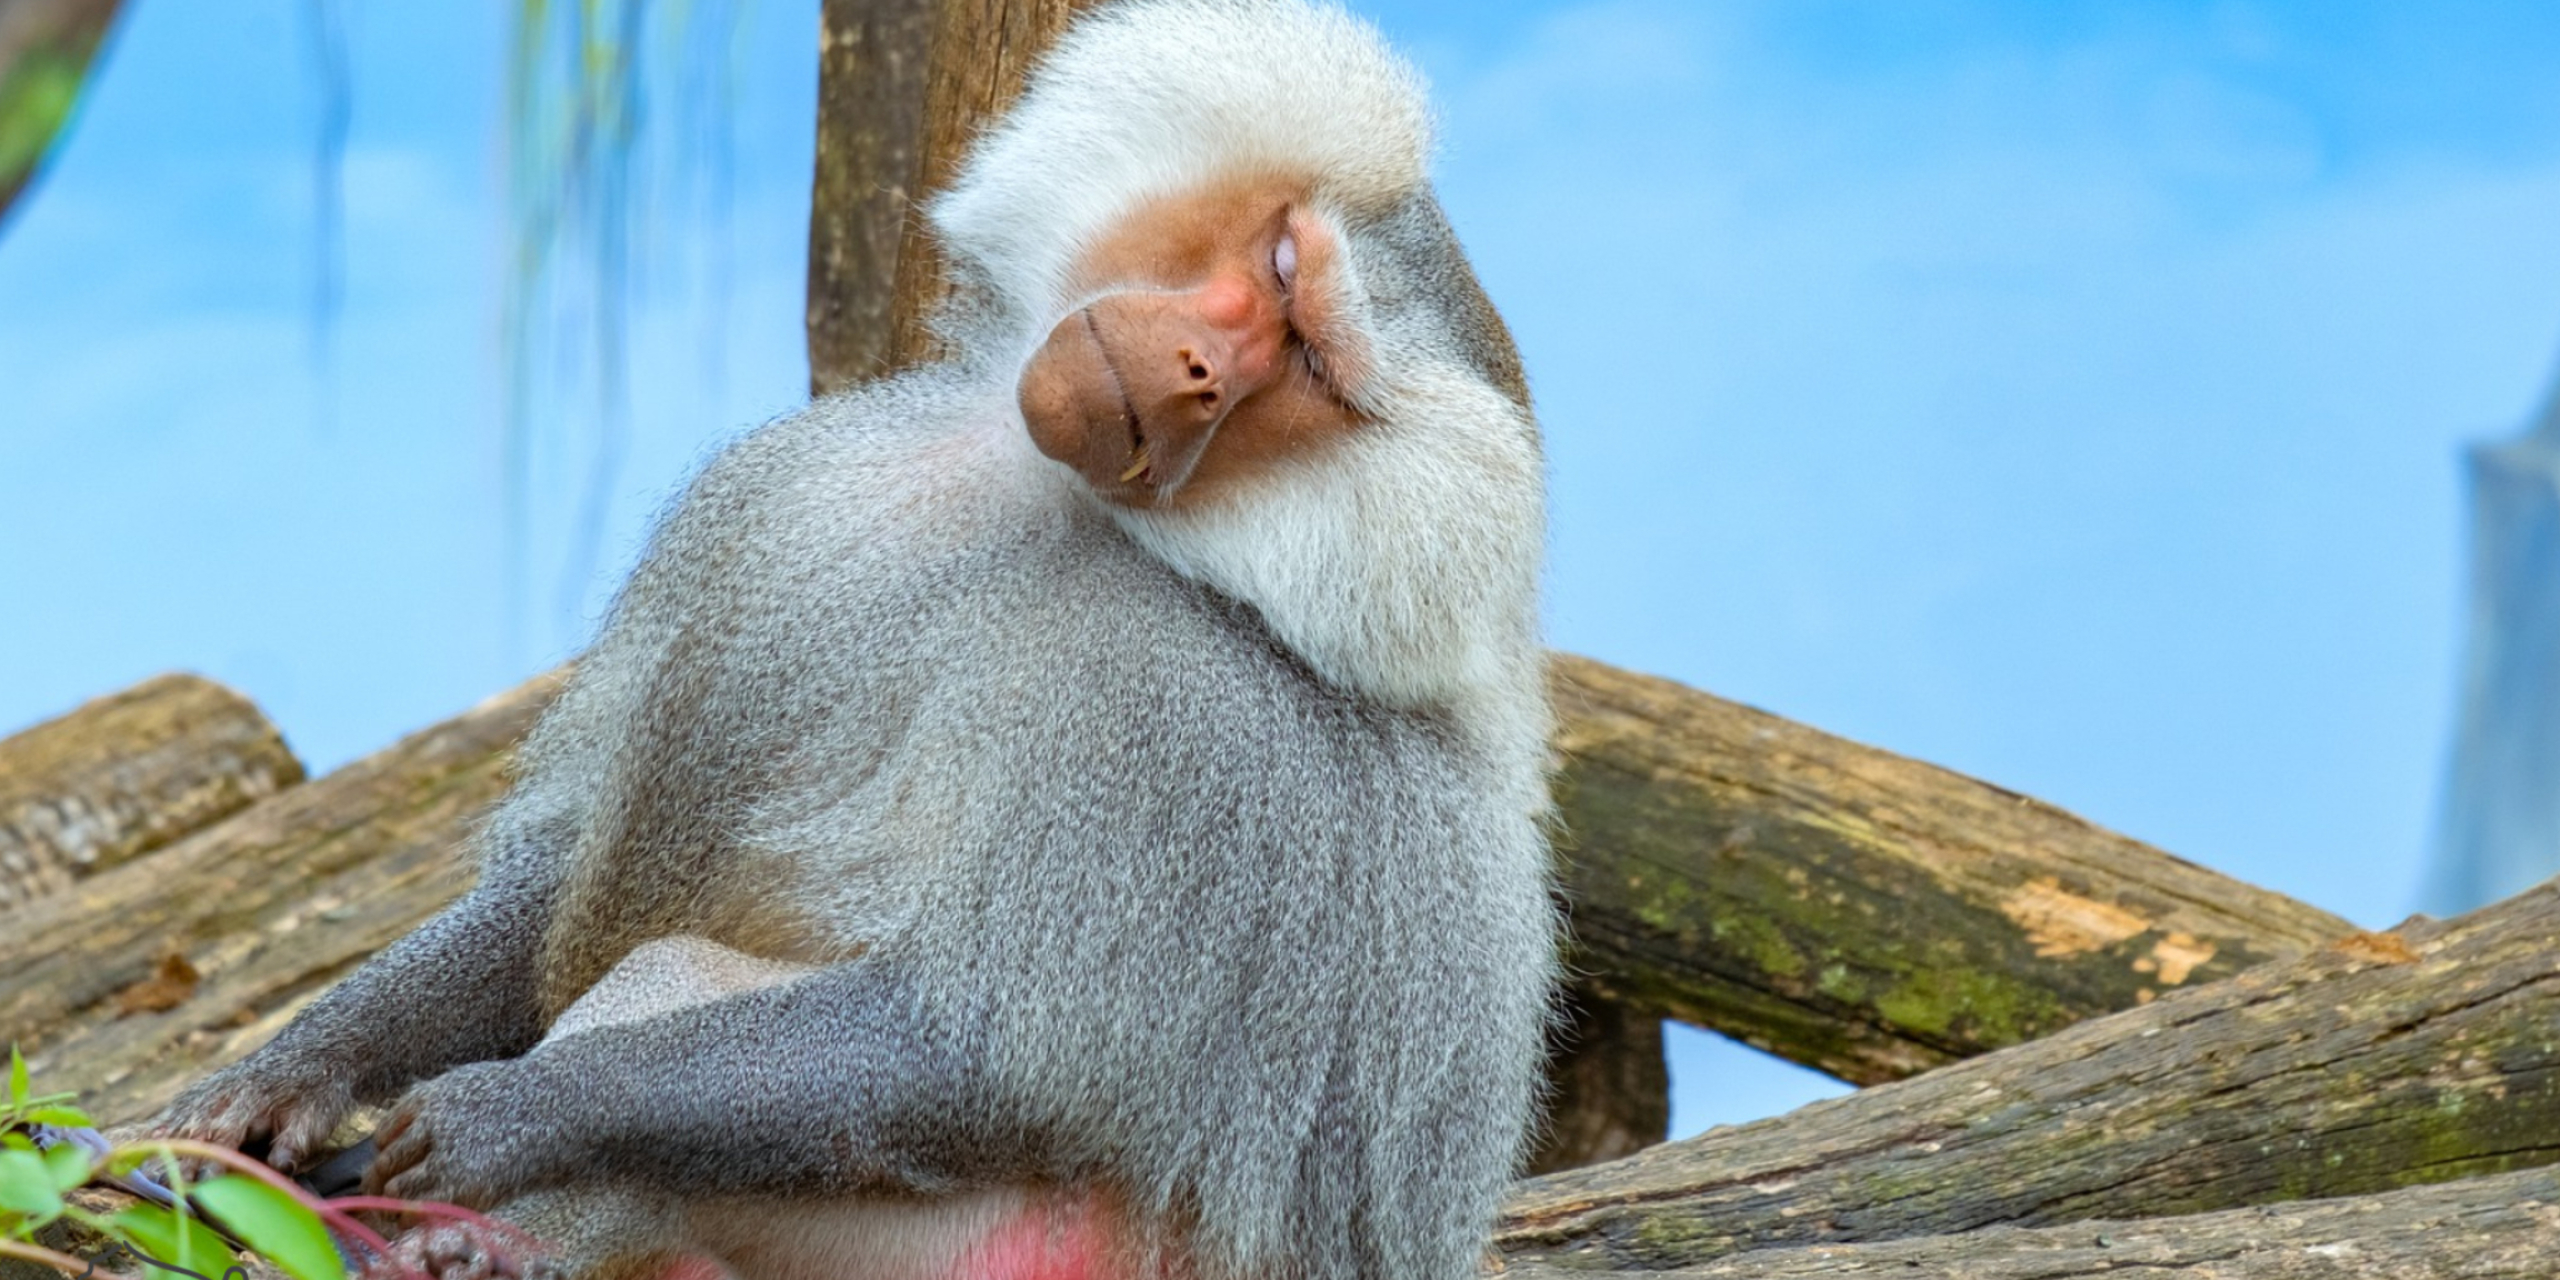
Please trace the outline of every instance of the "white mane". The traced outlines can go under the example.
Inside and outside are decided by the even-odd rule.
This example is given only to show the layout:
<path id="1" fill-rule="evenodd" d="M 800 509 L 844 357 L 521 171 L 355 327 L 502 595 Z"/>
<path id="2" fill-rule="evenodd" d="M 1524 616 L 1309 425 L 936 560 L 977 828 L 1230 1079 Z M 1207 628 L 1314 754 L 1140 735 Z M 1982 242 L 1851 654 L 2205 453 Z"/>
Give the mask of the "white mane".
<path id="1" fill-rule="evenodd" d="M 1175 570 L 1255 607 L 1278 638 L 1328 682 L 1394 706 L 1450 709 L 1524 759 L 1544 752 L 1543 650 L 1537 637 L 1537 570 L 1544 546 L 1543 465 L 1530 415 L 1451 354 L 1448 337 L 1415 330 L 1413 316 L 1363 320 L 1379 343 L 1376 396 L 1361 397 L 1374 420 L 1322 457 L 1292 460 L 1242 494 L 1195 510 L 1110 512 L 1127 532 Z M 1039 66 L 1021 103 L 976 145 L 953 188 L 930 204 L 930 217 L 952 254 L 999 294 L 1005 340 L 1030 348 L 1081 299 L 1065 296 L 1071 269 L 1085 250 L 1137 205 L 1231 177 L 1265 174 L 1307 179 L 1319 214 L 1391 216 L 1428 188 L 1431 123 L 1422 79 L 1364 21 L 1312 0 L 1127 0 L 1081 20 Z M 1356 243 L 1341 267 L 1355 292 L 1362 273 Z"/>
<path id="2" fill-rule="evenodd" d="M 1081 251 L 1133 205 L 1236 173 L 1315 174 L 1321 201 L 1348 208 L 1375 207 L 1424 185 L 1432 137 L 1423 83 L 1369 26 L 1334 7 L 1287 0 L 1129 0 L 1079 20 L 1040 64 L 1024 97 L 974 148 L 953 186 L 930 203 L 927 214 L 952 254 L 978 263 L 1031 320 L 1062 306 L 1063 277 Z"/>

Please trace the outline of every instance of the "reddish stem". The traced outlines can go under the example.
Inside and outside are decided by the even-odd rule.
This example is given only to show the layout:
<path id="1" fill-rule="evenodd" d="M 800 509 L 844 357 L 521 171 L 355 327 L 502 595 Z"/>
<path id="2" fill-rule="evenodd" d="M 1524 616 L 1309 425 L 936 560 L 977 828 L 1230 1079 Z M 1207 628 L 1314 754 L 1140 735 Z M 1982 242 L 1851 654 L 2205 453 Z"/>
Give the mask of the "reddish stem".
<path id="1" fill-rule="evenodd" d="M 389 1241 L 347 1214 L 318 1199 L 297 1184 L 257 1160 L 227 1148 L 187 1139 L 153 1139 L 130 1147 L 160 1152 L 167 1157 L 186 1155 L 208 1160 L 240 1174 L 255 1178 L 283 1192 L 318 1215 L 325 1224 L 348 1235 L 381 1256 L 389 1257 Z"/>
<path id="2" fill-rule="evenodd" d="M 520 1228 L 461 1206 L 442 1202 L 416 1201 L 374 1196 L 345 1196 L 325 1202 L 333 1208 L 347 1213 L 368 1212 L 458 1220 L 531 1244 L 539 1243 Z"/>

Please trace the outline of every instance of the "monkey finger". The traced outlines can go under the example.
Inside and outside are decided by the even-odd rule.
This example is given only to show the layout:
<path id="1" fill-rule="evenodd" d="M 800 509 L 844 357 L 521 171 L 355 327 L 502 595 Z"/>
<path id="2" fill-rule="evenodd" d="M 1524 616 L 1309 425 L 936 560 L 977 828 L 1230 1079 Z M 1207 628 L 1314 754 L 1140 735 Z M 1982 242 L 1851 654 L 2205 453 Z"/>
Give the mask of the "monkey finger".
<path id="1" fill-rule="evenodd" d="M 403 1124 L 396 1133 L 387 1128 L 376 1136 L 377 1154 L 364 1176 L 364 1186 L 374 1194 L 399 1194 L 393 1190 L 393 1181 L 426 1159 L 432 1148 L 429 1132 L 422 1128 Z"/>
<path id="2" fill-rule="evenodd" d="M 393 1106 L 373 1135 L 377 1145 L 386 1145 L 398 1139 L 417 1120 L 418 1110 L 405 1100 Z"/>
<path id="3" fill-rule="evenodd" d="M 170 1126 L 166 1136 L 237 1150 L 253 1148 L 273 1132 L 273 1122 L 268 1108 L 235 1094 L 219 1098 L 211 1111 L 193 1122 Z M 199 1156 L 178 1160 L 176 1172 L 190 1185 L 199 1184 L 223 1172 L 220 1163 Z"/>
<path id="4" fill-rule="evenodd" d="M 401 1154 L 405 1157 L 395 1164 L 388 1154 L 377 1156 L 376 1162 L 366 1171 L 362 1183 L 365 1194 L 401 1198 L 410 1198 L 406 1189 L 414 1185 L 417 1179 L 407 1177 L 425 1156 L 423 1152 L 412 1149 Z"/>
<path id="5" fill-rule="evenodd" d="M 154 1136 L 203 1142 L 236 1148 L 246 1138 L 251 1118 L 242 1114 L 236 1098 L 223 1096 L 202 1108 L 174 1112 L 153 1128 Z"/>
<path id="6" fill-rule="evenodd" d="M 287 1113 L 275 1127 L 275 1135 L 270 1145 L 266 1163 L 285 1173 L 301 1173 L 311 1154 L 327 1141 L 339 1118 L 325 1107 L 299 1106 Z"/>
<path id="7" fill-rule="evenodd" d="M 356 1273 L 356 1280 L 417 1280 L 421 1277 L 436 1277 L 440 1275 L 430 1249 L 429 1227 L 420 1227 L 392 1238 L 388 1253 L 368 1253 L 361 1270 Z"/>

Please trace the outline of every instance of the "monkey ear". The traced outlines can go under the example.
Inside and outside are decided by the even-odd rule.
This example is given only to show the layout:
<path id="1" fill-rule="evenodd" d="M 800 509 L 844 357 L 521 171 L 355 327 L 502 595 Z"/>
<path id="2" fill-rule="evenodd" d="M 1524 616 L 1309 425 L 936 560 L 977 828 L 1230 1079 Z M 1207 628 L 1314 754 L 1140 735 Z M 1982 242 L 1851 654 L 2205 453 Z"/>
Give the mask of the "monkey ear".
<path id="1" fill-rule="evenodd" d="M 1285 243 L 1295 247 L 1290 278 L 1290 320 L 1316 357 L 1326 381 L 1337 396 L 1365 416 L 1375 417 L 1387 399 L 1378 383 L 1379 374 L 1371 306 L 1346 246 L 1348 238 L 1335 217 L 1318 207 L 1301 205 L 1288 212 Z"/>

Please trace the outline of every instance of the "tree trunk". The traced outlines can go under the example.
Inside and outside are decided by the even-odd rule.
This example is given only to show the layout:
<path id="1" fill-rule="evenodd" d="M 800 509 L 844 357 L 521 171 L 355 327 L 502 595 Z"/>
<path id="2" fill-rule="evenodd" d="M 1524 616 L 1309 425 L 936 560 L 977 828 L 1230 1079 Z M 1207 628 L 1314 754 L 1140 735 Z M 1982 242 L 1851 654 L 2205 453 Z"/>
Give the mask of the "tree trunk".
<path id="1" fill-rule="evenodd" d="M 2560 958 L 2560 886 L 2549 886 L 2458 920 L 2352 937 L 2303 959 L 2267 966 L 2022 1045 L 1772 1119 L 1655 1148 L 1628 1160 L 1524 1183 L 1507 1207 L 1498 1245 L 1514 1260 L 1608 1270 L 1663 1270 L 1769 1246 L 1865 1241 L 2106 1218 L 2196 1213 L 2321 1196 L 2356 1195 L 2560 1161 Z"/>
<path id="2" fill-rule="evenodd" d="M 902 239 L 921 216 L 925 87 L 935 16 L 935 0 L 825 0 L 821 23 L 819 107 L 806 309 L 812 395 L 822 395 L 891 371 L 895 293 Z"/>
<path id="3" fill-rule="evenodd" d="M 2157 1280 L 2549 1280 L 2560 1257 L 2560 1177 L 2546 1169 L 2373 1195 L 2181 1217 L 2088 1223 L 2039 1230 L 2002 1228 L 1873 1244 L 1814 1246 L 1752 1252 L 1657 1275 L 1662 1280 L 1788 1280 L 1844 1276 L 2032 1280 L 2134 1275 Z M 1523 1265 L 1506 1271 L 1503 1280 L 1558 1280 L 1590 1273 Z"/>
<path id="4" fill-rule="evenodd" d="M 1526 1172 L 1543 1175 L 1623 1157 L 1665 1140 L 1669 1121 L 1669 1085 L 1660 1018 L 1635 1011 L 1586 982 L 1575 982 L 1564 993 L 1565 1021 L 1550 1041 L 1548 1114 Z"/>
<path id="5" fill-rule="evenodd" d="M 143 855 L 301 781 L 305 772 L 274 726 L 249 701 L 225 687 L 190 675 L 165 675 L 87 705 L 0 741 L 0 922 L 7 922 L 33 900 Z"/>
<path id="6" fill-rule="evenodd" d="M 919 202 L 949 184 L 969 144 L 1021 91 L 1029 68 L 1077 13 L 1099 0 L 827 0 L 824 10 L 817 175 L 814 191 L 808 316 L 813 392 L 821 395 L 934 355 L 928 320 L 949 290 L 945 260 L 925 230 Z"/>
<path id="7" fill-rule="evenodd" d="M 1094 7 L 1101 0 L 939 0 L 924 109 L 923 189 L 930 193 L 947 188 L 974 138 L 1003 114 L 1021 92 L 1031 67 L 1077 13 Z M 913 221 L 898 260 L 891 348 L 895 364 L 929 360 L 939 354 L 927 323 L 949 291 L 947 264 L 941 248 Z"/>
<path id="8" fill-rule="evenodd" d="M 557 686 L 545 677 L 312 783 L 297 787 L 144 859 L 79 883 L 24 910 L 0 932 L 0 1036 L 18 1041 L 48 1087 L 79 1089 L 93 1114 L 108 1122 L 148 1115 L 187 1081 L 265 1041 L 303 1002 L 467 888 L 473 872 L 461 854 L 471 822 L 504 791 L 512 749 Z"/>
<path id="9" fill-rule="evenodd" d="M 2307 950 L 2355 930 L 2341 918 L 2194 865 L 2015 793 L 1663 681 L 1560 654 L 1552 667 L 1563 769 L 1556 788 L 1564 826 L 1559 853 L 1580 969 L 1637 1007 L 1709 1028 L 1857 1084 L 1872 1084 L 2049 1034 L 2069 1024 Z"/>

